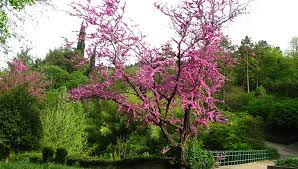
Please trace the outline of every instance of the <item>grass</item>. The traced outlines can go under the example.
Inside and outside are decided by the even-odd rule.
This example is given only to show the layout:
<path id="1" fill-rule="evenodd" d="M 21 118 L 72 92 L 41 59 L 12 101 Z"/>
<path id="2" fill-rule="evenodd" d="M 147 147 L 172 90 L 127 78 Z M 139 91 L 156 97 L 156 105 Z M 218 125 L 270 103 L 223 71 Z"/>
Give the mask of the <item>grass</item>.
<path id="1" fill-rule="evenodd" d="M 79 169 L 76 167 L 70 167 L 61 165 L 51 164 L 35 164 L 24 162 L 20 162 L 6 163 L 0 162 L 0 168 L 3 169 Z"/>
<path id="2" fill-rule="evenodd" d="M 292 157 L 290 158 L 284 159 L 280 159 L 276 161 L 276 166 L 287 167 L 291 167 L 298 168 L 298 157 Z"/>

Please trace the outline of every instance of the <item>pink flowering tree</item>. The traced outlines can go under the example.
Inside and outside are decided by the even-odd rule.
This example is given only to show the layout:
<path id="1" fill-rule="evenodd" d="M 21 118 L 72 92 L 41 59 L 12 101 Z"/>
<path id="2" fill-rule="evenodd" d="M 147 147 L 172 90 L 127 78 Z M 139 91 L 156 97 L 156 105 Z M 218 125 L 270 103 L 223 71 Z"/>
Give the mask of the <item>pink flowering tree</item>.
<path id="1" fill-rule="evenodd" d="M 97 60 L 96 71 L 90 78 L 92 82 L 88 85 L 77 88 L 70 91 L 72 99 L 82 99 L 95 98 L 114 100 L 119 106 L 119 110 L 126 113 L 131 120 L 142 120 L 144 124 L 156 125 L 160 128 L 171 147 L 176 148 L 179 152 L 178 160 L 183 164 L 185 163 L 185 146 L 188 139 L 196 135 L 199 127 L 203 125 L 208 126 L 208 122 L 220 122 L 222 118 L 216 104 L 222 102 L 215 97 L 227 79 L 220 73 L 222 65 L 232 65 L 232 61 L 226 51 L 219 46 L 223 37 L 222 30 L 222 25 L 244 12 L 246 5 L 241 3 L 237 0 L 184 0 L 174 9 L 160 3 L 155 3 L 156 8 L 170 19 L 172 28 L 176 34 L 167 44 L 159 49 L 150 47 L 145 41 L 145 37 L 134 26 L 130 26 L 125 20 L 125 4 L 119 0 L 103 0 L 102 5 L 92 6 L 91 0 L 86 4 L 75 4 L 77 15 L 85 19 L 87 33 L 85 38 L 89 45 L 86 51 L 89 57 L 95 55 Z M 137 61 L 134 71 L 128 71 L 128 63 L 132 60 Z M 119 89 L 119 83 L 126 87 Z"/>
<path id="2" fill-rule="evenodd" d="M 12 89 L 18 86 L 26 86 L 28 90 L 29 93 L 40 100 L 42 99 L 44 95 L 44 91 L 48 85 L 49 83 L 47 82 L 45 77 L 39 72 L 35 71 L 31 71 L 28 66 L 24 64 L 22 60 L 16 59 L 15 59 L 10 63 L 11 67 L 10 70 L 7 71 L 3 77 L 0 77 L 0 92 L 7 91 Z"/>

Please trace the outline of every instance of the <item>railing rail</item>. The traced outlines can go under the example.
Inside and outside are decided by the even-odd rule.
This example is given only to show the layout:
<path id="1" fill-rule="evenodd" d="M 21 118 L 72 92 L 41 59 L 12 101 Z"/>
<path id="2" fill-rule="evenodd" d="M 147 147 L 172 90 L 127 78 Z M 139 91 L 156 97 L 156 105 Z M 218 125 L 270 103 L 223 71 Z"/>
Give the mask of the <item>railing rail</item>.
<path id="1" fill-rule="evenodd" d="M 211 151 L 212 155 L 213 154 L 216 161 L 220 166 L 230 165 L 234 165 L 248 163 L 259 161 L 261 161 L 269 159 L 269 155 L 267 150 L 249 150 L 245 151 Z"/>

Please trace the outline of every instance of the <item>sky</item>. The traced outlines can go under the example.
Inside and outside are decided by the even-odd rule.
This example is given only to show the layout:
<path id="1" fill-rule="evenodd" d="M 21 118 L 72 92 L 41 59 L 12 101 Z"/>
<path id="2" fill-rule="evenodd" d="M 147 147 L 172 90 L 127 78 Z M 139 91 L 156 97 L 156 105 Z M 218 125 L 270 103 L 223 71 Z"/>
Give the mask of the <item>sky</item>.
<path id="1" fill-rule="evenodd" d="M 68 15 L 66 11 L 71 11 L 69 4 L 74 0 L 53 0 L 55 7 L 46 7 L 38 5 L 26 9 L 30 16 L 22 23 L 18 23 L 14 31 L 22 35 L 21 40 L 11 40 L 9 44 L 13 47 L 8 54 L 0 54 L 0 68 L 5 66 L 5 62 L 12 59 L 20 49 L 31 48 L 30 54 L 35 58 L 44 58 L 50 49 L 59 48 L 65 44 L 65 38 L 74 41 L 80 28 L 81 20 L 72 16 Z M 239 17 L 229 24 L 224 27 L 224 31 L 231 39 L 234 44 L 239 44 L 246 35 L 251 37 L 253 41 L 265 40 L 270 44 L 277 47 L 281 47 L 282 50 L 286 50 L 292 37 L 298 35 L 298 12 L 297 8 L 298 4 L 298 0 L 254 0 L 250 5 L 248 9 L 248 14 Z M 127 16 L 133 20 L 148 37 L 148 41 L 156 46 L 167 41 L 172 35 L 168 25 L 168 19 L 153 7 L 153 3 L 157 0 L 127 0 Z M 161 0 L 170 4 L 179 0 Z"/>

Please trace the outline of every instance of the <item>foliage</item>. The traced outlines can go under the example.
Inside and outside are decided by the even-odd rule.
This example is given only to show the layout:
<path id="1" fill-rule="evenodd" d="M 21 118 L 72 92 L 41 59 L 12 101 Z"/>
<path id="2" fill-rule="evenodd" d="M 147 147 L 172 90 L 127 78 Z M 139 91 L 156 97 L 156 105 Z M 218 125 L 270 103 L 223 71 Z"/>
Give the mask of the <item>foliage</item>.
<path id="1" fill-rule="evenodd" d="M 65 86 L 69 89 L 75 88 L 86 84 L 89 82 L 87 75 L 86 77 L 85 74 L 81 71 L 75 71 L 69 74 L 69 79 L 70 80 L 66 81 Z"/>
<path id="2" fill-rule="evenodd" d="M 143 136 L 135 133 L 130 135 L 129 136 L 127 139 L 123 138 L 118 138 L 116 144 L 114 145 L 110 145 L 108 146 L 106 151 L 111 153 L 113 159 L 117 160 L 131 158 L 138 156 L 149 156 L 149 148 L 147 142 L 146 137 Z"/>
<path id="3" fill-rule="evenodd" d="M 265 148 L 263 135 L 262 128 L 262 120 L 259 118 L 255 118 L 250 115 L 246 113 L 242 113 L 240 112 L 236 113 L 224 112 L 227 118 L 227 122 L 220 124 L 214 123 L 210 125 L 209 131 L 202 135 L 201 139 L 202 139 L 205 148 L 209 150 L 244 150 L 261 149 Z"/>
<path id="4" fill-rule="evenodd" d="M 78 102 L 76 103 L 68 102 L 68 96 L 66 88 L 62 86 L 62 88 L 49 91 L 45 103 L 43 111 L 41 115 L 41 120 L 43 128 L 43 132 L 42 143 L 43 146 L 52 147 L 56 149 L 62 147 L 63 147 L 71 154 L 80 153 L 84 147 L 86 143 L 86 136 L 85 132 L 86 126 L 86 122 L 84 110 L 82 104 Z"/>
<path id="5" fill-rule="evenodd" d="M 51 147 L 44 147 L 42 150 L 42 157 L 43 163 L 48 163 L 53 161 L 54 157 L 54 152 L 55 152 L 53 148 Z"/>
<path id="6" fill-rule="evenodd" d="M 100 100 L 94 99 L 88 101 L 84 103 L 85 112 L 87 113 L 87 119 L 88 125 L 87 129 L 88 137 L 88 146 L 92 155 L 97 155 L 102 157 L 105 159 L 118 159 L 126 157 L 132 157 L 134 153 L 135 155 L 151 154 L 159 154 L 163 146 L 165 146 L 165 141 L 162 136 L 159 128 L 151 126 L 141 126 L 141 124 L 137 122 L 130 122 L 130 127 L 126 126 L 128 125 L 127 118 L 124 116 L 120 116 L 119 112 L 117 112 L 117 106 L 114 102 L 106 100 Z M 120 144 L 122 146 L 126 145 L 126 150 L 120 148 Z"/>
<path id="7" fill-rule="evenodd" d="M 191 142 L 191 143 L 188 147 L 187 152 L 186 150 L 187 162 L 191 169 L 213 169 L 215 164 L 215 161 L 213 156 L 212 153 L 202 149 L 200 144 L 199 144 L 196 142 Z"/>
<path id="8" fill-rule="evenodd" d="M 248 112 L 252 112 L 253 115 L 257 115 L 263 117 L 265 124 L 265 129 L 267 134 L 267 138 L 273 141 L 284 143 L 290 143 L 294 142 L 298 140 L 297 135 L 295 134 L 298 129 L 298 114 L 297 116 L 298 108 L 298 99 L 285 98 L 269 96 L 265 96 L 257 99 L 251 102 L 247 108 Z"/>
<path id="9" fill-rule="evenodd" d="M 297 79 L 298 67 L 298 62 L 292 57 L 284 57 L 282 51 L 277 47 L 270 46 L 266 41 L 260 41 L 257 43 L 252 42 L 250 38 L 247 37 L 241 41 L 246 42 L 246 43 L 241 45 L 235 53 L 235 55 L 238 55 L 239 64 L 237 64 L 233 72 L 233 83 L 240 86 L 244 89 L 247 89 L 247 80 L 249 80 L 249 84 L 251 91 L 256 89 L 261 86 L 265 88 L 267 92 L 271 92 L 280 96 L 291 97 L 297 97 L 297 88 L 295 87 L 298 83 Z M 240 57 L 245 55 L 245 58 Z"/>
<path id="10" fill-rule="evenodd" d="M 289 49 L 287 51 L 287 55 L 291 57 L 298 57 L 298 38 L 297 36 L 293 36 L 295 37 L 291 37 L 293 38 L 291 39 Z"/>
<path id="11" fill-rule="evenodd" d="M 27 87 L 19 86 L 0 94 L 0 135 L 2 135 L 5 144 L 12 150 L 16 151 L 16 152 L 36 149 L 39 147 L 39 143 L 41 136 L 42 131 L 41 124 L 39 116 L 40 111 L 37 102 L 36 98 L 32 96 L 28 92 Z"/>
<path id="12" fill-rule="evenodd" d="M 86 113 L 87 123 L 87 127 L 86 129 L 89 147 L 93 147 L 92 153 L 93 155 L 98 154 L 102 151 L 106 149 L 108 145 L 116 142 L 117 137 L 122 137 L 120 136 L 126 134 L 131 130 L 125 127 L 126 124 L 125 119 L 117 114 L 117 107 L 114 103 L 110 101 L 98 100 L 91 100 L 84 103 L 84 108 Z"/>
<path id="13" fill-rule="evenodd" d="M 47 78 L 50 82 L 51 80 L 51 87 L 55 89 L 60 88 L 58 87 L 64 86 L 66 81 L 68 81 L 69 77 L 69 73 L 65 70 L 60 67 L 53 65 L 45 65 L 41 67 L 41 69 L 47 76 Z"/>
<path id="14" fill-rule="evenodd" d="M 240 88 L 242 87 L 234 86 L 231 86 L 227 87 L 223 96 L 224 98 L 226 108 L 231 111 L 243 111 L 245 108 L 250 102 L 250 101 L 254 99 L 254 94 L 252 93 L 245 93 L 244 89 Z"/>
<path id="15" fill-rule="evenodd" d="M 17 54 L 16 58 L 14 59 L 18 59 L 20 60 L 26 65 L 30 67 L 33 67 L 34 65 L 34 60 L 33 58 L 29 53 L 31 49 L 32 48 L 27 48 L 23 49 L 20 49 L 22 50 L 18 53 Z M 8 64 L 9 66 L 11 65 L 9 64 Z"/>
<path id="16" fill-rule="evenodd" d="M 6 43 L 7 37 L 8 39 L 10 35 L 9 30 L 7 26 L 8 22 L 8 17 L 5 11 L 1 9 L 0 12 L 0 33 L 1 31 L 0 36 L 0 44 L 2 44 L 2 45 Z"/>
<path id="17" fill-rule="evenodd" d="M 22 153 L 15 153 L 11 154 L 10 158 L 10 162 L 23 162 L 28 163 L 30 162 L 35 163 L 42 162 L 42 153 L 38 152 L 26 152 Z M 33 159 L 38 159 L 36 160 Z"/>
<path id="18" fill-rule="evenodd" d="M 287 167 L 292 167 L 297 168 L 298 166 L 298 157 L 291 157 L 293 158 L 281 159 L 277 160 L 275 164 L 276 166 Z"/>
<path id="19" fill-rule="evenodd" d="M 72 51 L 74 50 L 61 48 L 59 49 L 51 50 L 47 55 L 45 59 L 43 60 L 42 64 L 44 64 L 58 66 L 64 70 L 70 73 L 77 70 L 79 70 L 82 68 L 78 65 L 83 61 L 83 58 L 81 52 L 77 51 Z"/>
<path id="20" fill-rule="evenodd" d="M 258 97 L 262 96 L 266 96 L 266 89 L 262 86 L 261 86 L 257 88 L 255 92 L 255 96 Z"/>
<path id="21" fill-rule="evenodd" d="M 60 164 L 65 164 L 66 162 L 68 153 L 66 149 L 62 148 L 58 148 L 55 153 L 55 160 L 54 158 L 55 163 Z"/>
<path id="22" fill-rule="evenodd" d="M 52 65 L 43 65 L 42 64 L 41 69 L 47 76 L 47 79 L 52 82 L 50 88 L 57 89 L 63 86 L 65 86 L 69 89 L 83 85 L 87 83 L 88 81 L 88 77 L 84 75 L 84 73 L 80 71 L 74 71 L 71 73 L 70 73 L 58 66 Z"/>
<path id="23" fill-rule="evenodd" d="M 0 162 L 0 168 L 3 169 L 79 169 L 75 167 L 70 167 L 61 165 L 47 164 L 35 164 L 24 162 L 5 163 Z"/>

